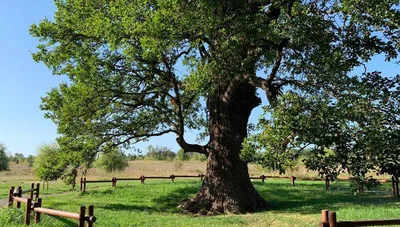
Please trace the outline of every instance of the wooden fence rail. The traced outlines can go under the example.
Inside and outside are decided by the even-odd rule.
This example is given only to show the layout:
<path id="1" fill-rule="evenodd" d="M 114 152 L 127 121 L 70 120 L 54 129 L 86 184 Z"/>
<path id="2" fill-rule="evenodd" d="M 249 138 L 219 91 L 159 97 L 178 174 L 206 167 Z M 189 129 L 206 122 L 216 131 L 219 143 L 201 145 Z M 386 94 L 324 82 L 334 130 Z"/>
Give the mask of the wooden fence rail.
<path id="1" fill-rule="evenodd" d="M 172 182 L 174 182 L 175 178 L 200 178 L 202 181 L 204 177 L 204 174 L 194 175 L 175 175 L 173 174 L 169 176 L 143 176 L 143 175 L 137 178 L 120 178 L 114 177 L 110 180 L 86 180 L 86 178 L 81 178 L 80 183 L 80 191 L 86 192 L 86 184 L 89 183 L 111 183 L 112 187 L 116 187 L 117 183 L 117 181 L 136 181 L 136 180 L 141 182 L 141 184 L 144 184 L 145 180 L 148 179 L 171 179 Z"/>
<path id="2" fill-rule="evenodd" d="M 203 181 L 205 174 L 193 175 L 175 175 L 173 174 L 169 176 L 141 176 L 137 178 L 120 178 L 114 177 L 110 180 L 86 180 L 86 178 L 81 178 L 80 183 L 80 191 L 86 192 L 86 183 L 111 183 L 112 187 L 116 187 L 117 181 L 140 181 L 142 185 L 146 179 L 171 179 L 172 182 L 174 182 L 175 178 L 199 178 Z M 298 178 L 294 176 L 268 176 L 262 175 L 257 177 L 253 176 L 249 179 L 261 179 L 264 184 L 265 179 L 290 179 L 292 186 L 296 186 L 295 185 L 296 180 L 311 181 L 325 181 L 325 190 L 329 190 L 330 186 L 330 182 L 333 180 L 328 176 L 323 177 L 325 178 L 320 178 L 300 177 Z M 380 182 L 385 182 L 392 181 L 392 190 L 393 196 L 399 196 L 399 182 L 398 177 L 393 177 L 389 180 L 377 180 Z M 347 179 L 335 179 L 342 181 L 352 180 L 352 178 Z"/>
<path id="3" fill-rule="evenodd" d="M 9 191 L 9 195 L 8 199 L 9 203 L 9 207 L 13 207 L 13 201 L 17 201 L 17 208 L 20 208 L 20 204 L 22 203 L 26 204 L 26 207 L 24 223 L 26 225 L 30 225 L 31 212 L 35 212 L 34 221 L 36 223 L 40 222 L 41 214 L 46 214 L 50 215 L 78 220 L 78 227 L 84 227 L 86 221 L 87 223 L 87 227 L 93 227 L 93 223 L 96 221 L 96 217 L 94 215 L 94 206 L 90 205 L 88 208 L 88 215 L 85 215 L 86 207 L 81 205 L 79 213 L 75 213 L 57 210 L 45 208 L 42 207 L 42 198 L 37 198 L 37 202 L 32 202 L 32 198 L 21 198 L 22 190 L 19 186 L 16 194 L 14 191 L 14 187 L 11 187 Z M 28 190 L 24 192 L 31 192 Z"/>
<path id="4" fill-rule="evenodd" d="M 369 226 L 377 226 L 396 225 L 400 225 L 400 219 L 379 220 L 369 220 L 349 221 L 337 221 L 336 212 L 334 212 L 326 210 L 322 210 L 322 215 L 321 222 L 318 227 L 348 227 Z"/>

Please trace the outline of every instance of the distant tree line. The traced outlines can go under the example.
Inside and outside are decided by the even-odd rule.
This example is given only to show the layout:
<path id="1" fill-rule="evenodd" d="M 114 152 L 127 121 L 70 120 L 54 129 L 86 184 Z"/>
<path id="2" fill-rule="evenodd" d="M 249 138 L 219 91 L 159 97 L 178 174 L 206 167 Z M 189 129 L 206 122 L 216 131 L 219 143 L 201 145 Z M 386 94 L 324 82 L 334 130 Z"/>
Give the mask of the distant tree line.
<path id="1" fill-rule="evenodd" d="M 97 157 L 90 159 L 87 157 L 76 155 L 81 154 L 72 150 L 67 152 L 62 152 L 58 143 L 42 144 L 37 150 L 36 156 L 30 155 L 26 157 L 21 153 L 12 154 L 8 152 L 7 148 L 4 144 L 0 143 L 0 171 L 5 171 L 9 170 L 10 161 L 16 164 L 27 163 L 29 168 L 33 167 L 36 175 L 39 179 L 45 182 L 61 179 L 68 185 L 76 186 L 76 180 L 80 169 L 83 176 L 85 175 L 88 169 L 92 167 L 103 169 L 108 172 L 121 171 L 128 167 L 128 161 L 136 160 L 179 161 L 190 161 L 188 160 L 204 161 L 207 159 L 205 155 L 197 153 L 184 153 L 182 149 L 174 153 L 170 148 L 163 146 L 148 146 L 145 153 L 135 148 L 131 153 L 126 154 L 117 147 L 110 147 L 101 151 Z"/>
<path id="2" fill-rule="evenodd" d="M 134 153 L 130 153 L 126 156 L 130 161 L 135 160 L 145 160 L 168 161 L 174 161 L 172 160 L 187 161 L 191 160 L 194 161 L 206 161 L 207 157 L 203 154 L 195 153 L 186 153 L 181 149 L 176 152 L 172 151 L 173 150 L 169 148 L 164 146 L 153 146 L 151 145 L 146 148 L 146 151 L 144 155 L 142 151 L 137 151 Z"/>
<path id="3" fill-rule="evenodd" d="M 22 162 L 26 162 L 27 163 L 29 168 L 33 166 L 34 158 L 33 154 L 26 157 L 21 153 L 15 153 L 14 155 L 9 152 L 5 144 L 1 143 L 0 144 L 0 171 L 8 171 L 10 162 L 14 162 L 14 163 L 18 164 Z"/>

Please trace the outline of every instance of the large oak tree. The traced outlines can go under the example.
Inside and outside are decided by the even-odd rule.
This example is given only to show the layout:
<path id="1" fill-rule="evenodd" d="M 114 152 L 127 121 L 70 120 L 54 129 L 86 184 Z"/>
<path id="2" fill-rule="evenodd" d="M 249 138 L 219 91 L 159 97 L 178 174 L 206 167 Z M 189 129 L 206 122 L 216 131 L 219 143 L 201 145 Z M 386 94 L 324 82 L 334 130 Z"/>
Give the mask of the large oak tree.
<path id="1" fill-rule="evenodd" d="M 56 0 L 57 11 L 54 20 L 44 20 L 31 27 L 31 34 L 41 40 L 38 50 L 33 56 L 35 60 L 43 62 L 57 75 L 68 75 L 69 81 L 50 91 L 44 99 L 42 107 L 46 112 L 46 116 L 55 122 L 62 137 L 60 145 L 78 147 L 85 144 L 98 150 L 111 146 L 127 145 L 152 137 L 172 133 L 176 134 L 176 142 L 187 152 L 198 152 L 208 156 L 206 176 L 203 185 L 192 200 L 181 205 L 188 211 L 213 214 L 226 212 L 239 213 L 259 210 L 267 207 L 265 200 L 257 193 L 249 179 L 247 163 L 240 158 L 241 143 L 247 135 L 248 120 L 253 109 L 261 104 L 257 89 L 267 96 L 269 106 L 273 106 L 279 94 L 292 90 L 307 92 L 316 95 L 331 90 L 353 79 L 348 75 L 354 68 L 364 66 L 374 55 L 381 54 L 388 60 L 397 58 L 399 47 L 399 1 L 389 0 L 236 0 L 232 1 L 218 0 Z M 203 144 L 191 144 L 185 140 L 185 132 L 192 129 L 203 130 L 207 141 Z"/>

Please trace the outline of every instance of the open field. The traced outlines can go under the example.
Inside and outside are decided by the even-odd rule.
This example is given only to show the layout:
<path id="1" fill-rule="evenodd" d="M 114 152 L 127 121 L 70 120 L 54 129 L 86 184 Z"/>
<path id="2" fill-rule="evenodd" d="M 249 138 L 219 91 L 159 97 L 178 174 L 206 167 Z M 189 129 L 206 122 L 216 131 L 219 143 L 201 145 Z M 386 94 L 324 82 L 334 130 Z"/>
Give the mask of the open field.
<path id="1" fill-rule="evenodd" d="M 253 182 L 260 194 L 270 203 L 271 208 L 266 211 L 252 214 L 238 215 L 224 215 L 212 217 L 204 217 L 185 214 L 177 206 L 182 200 L 195 194 L 201 184 L 198 179 L 194 180 L 178 179 L 173 183 L 168 180 L 148 180 L 142 185 L 138 181 L 124 182 L 118 182 L 117 188 L 111 188 L 111 184 L 87 184 L 88 192 L 84 193 L 79 192 L 78 189 L 72 190 L 60 181 L 50 183 L 49 190 L 41 191 L 44 207 L 74 212 L 78 212 L 79 206 L 93 204 L 95 208 L 95 215 L 98 219 L 94 226 L 254 226 L 316 226 L 320 220 L 320 213 L 322 209 L 337 211 L 338 220 L 383 219 L 389 219 L 398 218 L 400 199 L 390 197 L 390 184 L 385 184 L 376 192 L 369 192 L 355 195 L 348 190 L 349 182 L 332 182 L 332 191 L 324 191 L 324 182 L 297 181 L 295 187 L 291 187 L 289 180 L 267 180 L 263 185 L 259 179 Z M 177 166 L 172 162 L 155 162 L 142 161 L 131 163 L 128 171 L 108 175 L 99 170 L 90 170 L 87 177 L 91 179 L 108 179 L 114 176 L 121 177 L 147 175 L 156 175 L 165 176 L 171 174 L 196 174 L 206 166 L 204 162 L 183 163 L 183 166 Z M 7 177 L 4 172 L 0 177 L 0 197 L 5 198 L 11 185 L 17 186 L 21 185 L 26 190 L 30 185 L 34 180 L 32 172 L 14 174 L 15 165 Z M 12 209 L 0 209 L 0 226 L 23 226 L 23 211 Z M 42 224 L 33 226 L 77 226 L 75 221 L 42 215 Z M 252 175 L 270 174 L 255 166 L 251 167 Z M 20 170 L 24 169 L 20 163 Z"/>

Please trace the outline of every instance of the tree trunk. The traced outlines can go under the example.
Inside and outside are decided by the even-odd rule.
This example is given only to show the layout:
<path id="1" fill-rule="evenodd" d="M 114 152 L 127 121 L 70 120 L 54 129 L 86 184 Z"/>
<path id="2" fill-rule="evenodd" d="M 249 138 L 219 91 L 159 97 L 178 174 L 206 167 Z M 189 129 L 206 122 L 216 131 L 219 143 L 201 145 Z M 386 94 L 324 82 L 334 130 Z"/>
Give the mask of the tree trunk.
<path id="1" fill-rule="evenodd" d="M 247 134 L 247 125 L 250 114 L 253 108 L 260 104 L 259 98 L 255 94 L 255 88 L 248 84 L 239 82 L 234 86 L 227 89 L 221 89 L 225 92 L 218 92 L 208 101 L 208 105 L 210 112 L 210 135 L 211 147 L 209 151 L 207 167 L 205 178 L 202 186 L 193 199 L 182 203 L 181 207 L 193 213 L 206 214 L 210 215 L 224 213 L 242 213 L 258 211 L 266 208 L 267 204 L 254 188 L 249 178 L 247 163 L 240 159 L 240 151 L 242 147 L 242 143 Z"/>

